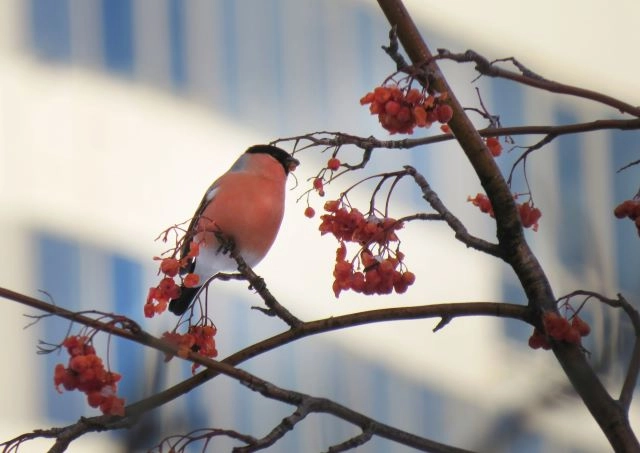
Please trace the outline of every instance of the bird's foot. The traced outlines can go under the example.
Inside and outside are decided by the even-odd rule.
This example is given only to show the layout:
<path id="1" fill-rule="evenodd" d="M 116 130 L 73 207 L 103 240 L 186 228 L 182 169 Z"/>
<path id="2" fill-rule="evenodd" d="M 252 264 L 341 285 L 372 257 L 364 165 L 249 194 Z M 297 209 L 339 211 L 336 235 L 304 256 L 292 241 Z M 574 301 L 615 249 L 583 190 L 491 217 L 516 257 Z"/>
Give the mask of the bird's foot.
<path id="1" fill-rule="evenodd" d="M 215 232 L 215 235 L 217 240 L 220 245 L 216 253 L 221 253 L 225 255 L 229 254 L 235 251 L 236 246 L 235 241 L 233 237 L 224 235 L 221 231 Z"/>
<path id="2" fill-rule="evenodd" d="M 263 278 L 258 276 L 250 285 L 249 288 L 251 291 L 252 289 L 258 292 L 262 291 L 266 288 L 266 284 L 264 279 Z"/>

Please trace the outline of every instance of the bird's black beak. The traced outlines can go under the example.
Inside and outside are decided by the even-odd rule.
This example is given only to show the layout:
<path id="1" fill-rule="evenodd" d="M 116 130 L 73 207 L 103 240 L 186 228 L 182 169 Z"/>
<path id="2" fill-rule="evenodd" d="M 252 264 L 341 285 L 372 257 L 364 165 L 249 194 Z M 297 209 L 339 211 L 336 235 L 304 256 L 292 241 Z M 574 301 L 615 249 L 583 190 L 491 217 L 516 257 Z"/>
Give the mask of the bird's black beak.
<path id="1" fill-rule="evenodd" d="M 293 172 L 300 164 L 300 163 L 297 159 L 292 156 L 291 156 L 286 159 L 285 164 L 289 172 Z"/>

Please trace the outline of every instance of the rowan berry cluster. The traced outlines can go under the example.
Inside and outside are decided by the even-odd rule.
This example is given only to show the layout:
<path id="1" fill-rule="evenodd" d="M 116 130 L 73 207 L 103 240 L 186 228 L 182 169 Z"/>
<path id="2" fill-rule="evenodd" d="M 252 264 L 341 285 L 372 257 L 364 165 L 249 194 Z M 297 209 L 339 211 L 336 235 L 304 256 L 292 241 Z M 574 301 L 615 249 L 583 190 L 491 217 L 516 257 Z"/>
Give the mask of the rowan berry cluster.
<path id="1" fill-rule="evenodd" d="M 196 352 L 206 357 L 215 358 L 218 354 L 214 337 L 217 332 L 216 327 L 211 324 L 204 325 L 194 325 L 190 326 L 188 332 L 184 334 L 180 334 L 175 332 L 165 332 L 162 338 L 177 346 L 178 350 L 177 355 L 182 358 L 186 358 L 189 352 Z M 199 364 L 194 363 L 192 367 L 192 373 L 199 367 Z M 172 355 L 167 355 L 165 361 L 171 360 Z"/>
<path id="2" fill-rule="evenodd" d="M 375 294 L 404 293 L 415 280 L 415 275 L 407 269 L 403 262 L 404 255 L 398 250 L 392 251 L 388 245 L 392 242 L 399 242 L 396 231 L 403 228 L 403 223 L 389 217 L 381 218 L 372 215 L 366 216 L 359 211 L 344 204 L 342 200 L 330 200 L 325 203 L 324 208 L 327 214 L 322 215 L 319 229 L 322 235 L 331 233 L 340 243 L 336 253 L 336 262 L 333 273 L 334 279 L 332 288 L 336 297 L 344 290 L 350 290 L 368 295 Z M 347 260 L 347 246 L 349 242 L 358 244 L 361 248 L 357 256 L 352 260 Z"/>
<path id="3" fill-rule="evenodd" d="M 380 124 L 391 134 L 399 133 L 406 134 L 412 134 L 415 127 L 429 128 L 435 121 L 445 125 L 451 120 L 453 113 L 451 106 L 445 103 L 448 97 L 446 92 L 435 96 L 416 89 L 410 88 L 410 84 L 403 85 L 391 84 L 376 87 L 373 91 L 366 94 L 360 101 L 361 105 L 369 104 L 370 113 L 378 116 Z"/>
<path id="4" fill-rule="evenodd" d="M 78 390 L 86 394 L 88 403 L 91 407 L 99 408 L 104 415 L 124 415 L 124 399 L 117 397 L 117 382 L 122 378 L 119 374 L 106 370 L 101 358 L 97 356 L 90 337 L 85 336 L 69 336 L 64 340 L 63 345 L 67 350 L 70 356 L 67 368 L 62 364 L 57 364 L 54 373 L 54 384 L 58 392 L 62 393 L 61 386 L 67 391 Z"/>
<path id="5" fill-rule="evenodd" d="M 538 231 L 539 226 L 538 222 L 542 215 L 540 210 L 534 206 L 532 201 L 530 198 L 527 202 L 519 203 L 518 202 L 517 207 L 521 222 L 524 228 L 532 228 L 533 231 Z M 467 201 L 478 207 L 481 211 L 481 212 L 489 214 L 493 218 L 495 218 L 495 214 L 490 200 L 485 194 L 479 193 L 474 197 L 468 196 Z"/>
<path id="6" fill-rule="evenodd" d="M 196 287 L 199 283 L 199 275 L 192 273 L 187 273 L 183 275 L 180 273 L 191 264 L 192 259 L 199 255 L 199 245 L 193 240 L 189 246 L 189 252 L 181 259 L 170 257 L 164 258 L 154 257 L 154 260 L 160 260 L 159 273 L 164 275 L 157 286 L 150 288 L 144 308 L 145 317 L 151 318 L 156 314 L 162 314 L 166 309 L 169 301 L 180 296 L 181 291 L 180 286 L 175 279 L 178 278 L 182 286 L 187 287 Z"/>
<path id="7" fill-rule="evenodd" d="M 618 218 L 621 219 L 626 217 L 633 221 L 637 229 L 639 236 L 640 234 L 640 198 L 635 198 L 630 200 L 626 200 L 617 206 L 614 211 L 614 215 Z"/>
<path id="8" fill-rule="evenodd" d="M 562 341 L 577 345 L 581 344 L 581 338 L 590 334 L 590 326 L 575 313 L 569 320 L 555 312 L 545 312 L 543 316 L 543 325 L 544 331 L 535 328 L 528 342 L 529 346 L 534 349 L 542 348 L 546 350 L 551 349 L 550 338 L 558 341 Z"/>

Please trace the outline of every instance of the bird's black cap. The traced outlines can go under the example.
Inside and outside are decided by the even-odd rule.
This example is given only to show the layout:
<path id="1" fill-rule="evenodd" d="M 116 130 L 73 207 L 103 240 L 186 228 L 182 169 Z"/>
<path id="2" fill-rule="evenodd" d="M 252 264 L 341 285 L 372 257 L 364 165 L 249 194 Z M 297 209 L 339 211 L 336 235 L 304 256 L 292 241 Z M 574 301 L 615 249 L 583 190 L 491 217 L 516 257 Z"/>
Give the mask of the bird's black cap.
<path id="1" fill-rule="evenodd" d="M 254 145 L 246 150 L 246 154 L 268 154 L 275 158 L 279 162 L 280 162 L 284 169 L 287 175 L 291 169 L 298 165 L 299 165 L 299 161 L 289 154 L 289 153 L 282 149 L 272 145 Z"/>

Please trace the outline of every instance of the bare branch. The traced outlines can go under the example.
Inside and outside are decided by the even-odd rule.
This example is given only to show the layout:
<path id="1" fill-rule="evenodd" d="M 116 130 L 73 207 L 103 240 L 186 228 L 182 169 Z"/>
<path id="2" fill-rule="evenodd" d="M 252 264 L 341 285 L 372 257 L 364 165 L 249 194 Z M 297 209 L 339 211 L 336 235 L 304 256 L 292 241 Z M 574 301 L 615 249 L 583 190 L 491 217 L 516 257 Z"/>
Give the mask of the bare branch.
<path id="1" fill-rule="evenodd" d="M 435 221 L 440 221 L 444 220 L 443 215 L 438 213 L 417 213 L 411 215 L 405 216 L 398 219 L 397 218 L 397 222 L 404 222 L 416 220 Z"/>
<path id="2" fill-rule="evenodd" d="M 397 71 L 403 71 L 408 65 L 404 58 L 399 51 L 399 45 L 396 31 L 396 27 L 391 27 L 389 34 L 389 46 L 381 46 L 387 55 L 396 63 L 396 67 Z"/>
<path id="3" fill-rule="evenodd" d="M 376 435 L 419 450 L 437 453 L 470 453 L 469 451 L 450 446 L 416 436 L 388 425 L 378 422 L 347 407 L 324 398 L 319 398 L 292 391 L 287 391 L 265 381 L 260 382 L 254 381 L 248 387 L 269 398 L 290 404 L 295 404 L 298 408 L 303 407 L 303 412 L 327 413 L 349 422 Z M 298 422 L 300 416 L 294 413 L 291 420 L 286 419 L 273 431 L 278 431 L 278 435 L 289 430 L 288 426 L 281 426 L 286 425 L 292 421 Z M 247 449 L 236 449 L 233 451 L 254 451 L 249 445 Z"/>
<path id="4" fill-rule="evenodd" d="M 229 253 L 230 257 L 237 261 L 239 273 L 244 276 L 251 286 L 262 298 L 270 311 L 262 311 L 271 316 L 276 316 L 280 318 L 292 328 L 302 324 L 302 321 L 296 317 L 283 306 L 278 301 L 271 293 L 268 289 L 264 280 L 254 272 L 237 250 L 233 241 L 219 232 L 214 232 L 218 241 L 226 247 Z"/>
<path id="5" fill-rule="evenodd" d="M 599 293 L 585 290 L 577 290 L 559 298 L 558 301 L 564 300 L 568 300 L 576 296 L 585 296 L 583 304 L 592 298 L 597 300 L 613 308 L 622 308 L 631 321 L 635 334 L 634 348 L 629 362 L 625 379 L 618 400 L 623 409 L 628 413 L 635 388 L 637 384 L 640 373 L 640 314 L 626 299 L 622 294 L 618 294 L 616 299 L 609 298 Z"/>
<path id="6" fill-rule="evenodd" d="M 300 404 L 298 404 L 296 409 L 290 416 L 286 417 L 269 433 L 264 437 L 244 447 L 238 447 L 233 450 L 234 453 L 247 453 L 256 451 L 267 448 L 274 444 L 288 432 L 294 429 L 295 425 L 304 419 L 309 413 L 313 412 L 310 398 L 304 398 Z"/>
<path id="7" fill-rule="evenodd" d="M 397 26 L 398 39 L 414 65 L 427 63 L 430 76 L 430 86 L 439 92 L 448 92 L 448 105 L 453 109 L 453 115 L 448 125 L 474 170 L 494 209 L 497 235 L 502 257 L 511 267 L 518 278 L 527 297 L 530 306 L 539 318 L 544 310 L 555 310 L 556 300 L 547 275 L 524 237 L 523 227 L 510 189 L 489 150 L 467 115 L 448 82 L 439 68 L 430 50 L 422 38 L 416 25 L 400 0 L 377 0 L 391 26 Z M 640 444 L 630 425 L 628 418 L 617 402 L 612 399 L 578 346 L 557 342 L 552 345 L 554 354 L 579 395 L 609 441 L 615 451 L 636 451 L 640 449 Z M 581 94 L 588 98 L 590 94 L 596 100 L 611 104 L 618 109 L 640 116 L 640 110 L 634 107 L 603 95 L 590 93 L 586 90 L 565 91 L 569 94 Z M 560 86 L 525 76 L 515 74 L 533 85 L 547 86 L 554 91 Z M 491 63 L 485 66 L 491 69 Z"/>
<path id="8" fill-rule="evenodd" d="M 473 62 L 476 64 L 475 68 L 480 74 L 492 77 L 504 78 L 510 80 L 547 91 L 562 94 L 588 99 L 617 109 L 620 113 L 626 113 L 640 118 L 640 108 L 629 104 L 613 97 L 597 92 L 549 80 L 542 77 L 534 73 L 526 68 L 513 57 L 496 60 L 492 62 L 486 58 L 472 50 L 468 50 L 463 53 L 453 53 L 445 49 L 438 49 L 438 58 L 443 59 L 447 59 L 458 62 Z M 519 72 L 511 71 L 500 67 L 495 64 L 496 62 L 510 61 L 518 68 Z"/>
<path id="9" fill-rule="evenodd" d="M 639 159 L 628 163 L 616 171 L 616 173 L 619 173 L 633 166 L 640 164 L 640 159 Z"/>
<path id="10" fill-rule="evenodd" d="M 371 439 L 373 434 L 370 429 L 365 429 L 359 434 L 339 444 L 330 447 L 327 451 L 327 453 L 337 453 L 349 450 L 357 447 L 363 445 Z"/>
<path id="11" fill-rule="evenodd" d="M 297 150 L 299 151 L 315 146 L 338 147 L 346 145 L 352 145 L 365 150 L 363 161 L 354 165 L 345 165 L 345 168 L 352 169 L 364 168 L 374 149 L 407 149 L 454 140 L 454 136 L 450 134 L 441 134 L 414 139 L 386 140 L 380 140 L 373 137 L 363 137 L 337 132 L 319 131 L 303 135 L 279 139 L 275 143 L 291 141 L 299 142 L 306 140 L 310 144 Z M 524 135 L 545 135 L 544 143 L 535 146 L 537 150 L 559 136 L 606 130 L 640 130 L 640 117 L 631 119 L 602 119 L 586 122 L 561 125 L 548 125 L 532 126 L 528 125 L 505 127 L 490 127 L 477 130 L 481 137 L 506 137 Z M 628 166 L 638 163 L 634 162 Z"/>
<path id="12" fill-rule="evenodd" d="M 404 167 L 413 178 L 422 191 L 423 197 L 437 213 L 441 215 L 443 219 L 455 233 L 456 238 L 467 246 L 494 256 L 499 258 L 504 259 L 501 251 L 497 244 L 493 244 L 469 234 L 463 223 L 449 211 L 432 189 L 424 177 L 414 168 L 409 165 Z"/>
<path id="13" fill-rule="evenodd" d="M 619 401 L 623 408 L 628 413 L 634 391 L 637 385 L 638 379 L 640 372 L 640 314 L 621 294 L 617 294 L 620 305 L 630 319 L 632 323 L 636 336 L 632 353 L 628 366 L 627 373 L 619 397 Z"/>
<path id="14" fill-rule="evenodd" d="M 219 429 L 203 429 L 195 430 L 184 435 L 173 435 L 165 438 L 153 449 L 150 452 L 156 451 L 162 453 L 164 444 L 168 447 L 170 452 L 181 453 L 185 452 L 188 447 L 197 442 L 204 442 L 202 450 L 203 452 L 211 440 L 216 437 L 226 436 L 232 439 L 236 439 L 249 444 L 257 441 L 253 436 L 246 435 L 233 430 Z"/>
<path id="15" fill-rule="evenodd" d="M 542 148 L 548 144 L 558 136 L 554 134 L 548 134 L 541 140 L 535 144 L 527 148 L 516 160 L 513 164 L 506 182 L 511 185 L 514 172 L 518 165 L 522 162 L 526 167 L 526 162 L 529 155 L 535 151 Z"/>
<path id="16" fill-rule="evenodd" d="M 375 434 L 407 445 L 439 452 L 459 452 L 463 451 L 419 437 L 380 423 L 338 404 L 322 398 L 316 398 L 283 389 L 235 367 L 239 363 L 293 341 L 312 335 L 358 325 L 391 320 L 401 320 L 484 315 L 513 318 L 530 322 L 531 314 L 527 306 L 485 302 L 428 305 L 419 307 L 404 307 L 367 311 L 300 324 L 280 334 L 246 348 L 220 362 L 202 356 L 194 352 L 188 352 L 187 360 L 206 367 L 204 371 L 164 391 L 126 407 L 124 417 L 111 416 L 83 417 L 77 422 L 66 427 L 35 431 L 2 444 L 6 451 L 27 440 L 41 437 L 58 439 L 51 451 L 64 451 L 70 442 L 89 432 L 126 428 L 135 424 L 139 415 L 174 399 L 220 374 L 229 376 L 265 396 L 298 406 L 307 397 L 315 412 L 329 413 L 362 427 L 371 425 Z M 178 354 L 177 346 L 152 336 L 144 331 L 133 333 L 84 316 L 77 315 L 47 303 L 0 287 L 0 296 L 60 316 L 133 341 L 173 355 Z"/>

